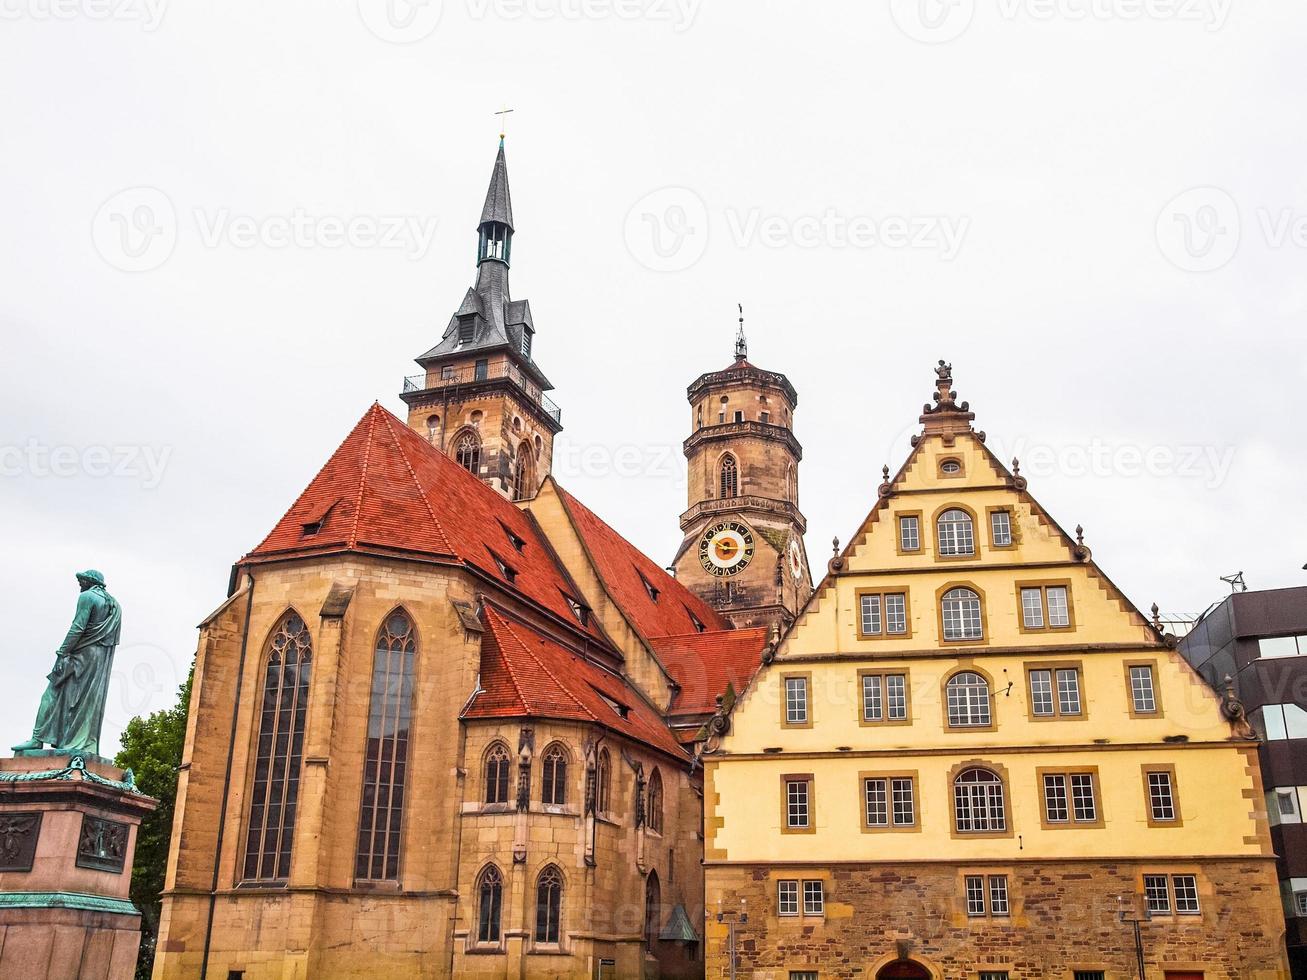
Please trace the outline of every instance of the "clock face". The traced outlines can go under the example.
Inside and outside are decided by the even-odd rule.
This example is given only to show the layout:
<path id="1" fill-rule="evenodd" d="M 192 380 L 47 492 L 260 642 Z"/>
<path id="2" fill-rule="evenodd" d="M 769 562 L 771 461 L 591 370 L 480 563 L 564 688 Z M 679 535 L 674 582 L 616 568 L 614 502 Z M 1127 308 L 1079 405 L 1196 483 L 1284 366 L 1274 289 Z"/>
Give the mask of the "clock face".
<path id="1" fill-rule="evenodd" d="M 708 527 L 699 541 L 699 559 L 703 568 L 711 574 L 718 576 L 730 576 L 736 574 L 748 566 L 754 556 L 754 538 L 752 530 L 741 521 L 723 521 Z"/>
<path id="2" fill-rule="evenodd" d="M 802 570 L 803 564 L 801 548 L 796 540 L 792 540 L 789 547 L 790 567 L 793 578 L 797 581 L 802 578 Z"/>

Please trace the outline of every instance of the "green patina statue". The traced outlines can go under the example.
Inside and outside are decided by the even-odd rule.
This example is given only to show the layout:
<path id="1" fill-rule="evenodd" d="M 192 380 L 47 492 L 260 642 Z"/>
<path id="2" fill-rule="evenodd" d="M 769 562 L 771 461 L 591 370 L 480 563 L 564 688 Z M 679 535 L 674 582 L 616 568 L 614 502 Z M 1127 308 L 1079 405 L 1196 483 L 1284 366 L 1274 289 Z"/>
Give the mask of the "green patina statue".
<path id="1" fill-rule="evenodd" d="M 97 755 L 114 653 L 120 637 L 121 609 L 117 601 L 107 592 L 103 575 L 94 569 L 76 574 L 81 590 L 72 624 L 63 643 L 56 653 L 55 667 L 47 677 L 48 685 L 40 703 L 31 740 L 12 747 L 16 755 L 35 754 L 48 744 L 60 753 Z"/>

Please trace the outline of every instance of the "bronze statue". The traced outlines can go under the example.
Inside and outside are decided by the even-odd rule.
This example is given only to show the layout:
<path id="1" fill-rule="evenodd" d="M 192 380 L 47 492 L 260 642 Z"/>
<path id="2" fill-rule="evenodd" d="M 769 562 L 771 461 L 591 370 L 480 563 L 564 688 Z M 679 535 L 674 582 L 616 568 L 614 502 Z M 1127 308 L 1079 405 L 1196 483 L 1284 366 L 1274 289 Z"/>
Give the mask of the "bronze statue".
<path id="1" fill-rule="evenodd" d="M 12 747 L 16 755 L 39 752 L 47 743 L 60 753 L 97 755 L 114 653 L 119 642 L 121 627 L 121 607 L 106 590 L 104 577 L 99 571 L 88 570 L 76 574 L 81 590 L 72 624 L 56 656 L 54 668 L 47 676 L 48 685 L 40 703 L 31 740 Z"/>

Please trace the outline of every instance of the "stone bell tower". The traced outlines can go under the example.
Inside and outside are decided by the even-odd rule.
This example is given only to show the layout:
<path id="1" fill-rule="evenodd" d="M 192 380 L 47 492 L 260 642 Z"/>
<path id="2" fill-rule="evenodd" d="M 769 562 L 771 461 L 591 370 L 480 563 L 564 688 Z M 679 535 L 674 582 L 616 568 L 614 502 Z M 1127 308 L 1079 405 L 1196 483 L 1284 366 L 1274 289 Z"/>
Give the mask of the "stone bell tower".
<path id="1" fill-rule="evenodd" d="M 408 407 L 409 426 L 512 501 L 532 498 L 551 469 L 553 437 L 562 429 L 560 410 L 545 393 L 553 388 L 533 359 L 534 325 L 528 301 L 510 298 L 509 277 L 514 224 L 502 134 L 478 229 L 476 281 L 449 322 L 439 343 L 416 360 L 425 373 L 405 379 L 401 397 Z"/>
<path id="2" fill-rule="evenodd" d="M 683 444 L 688 463 L 688 509 L 679 520 L 684 537 L 673 564 L 679 580 L 719 610 L 737 627 L 789 624 L 812 592 L 812 580 L 803 539 L 807 523 L 798 506 L 798 467 L 803 451 L 791 428 L 798 395 L 785 375 L 759 368 L 749 362 L 741 312 L 733 362 L 723 370 L 702 374 L 687 390 L 692 416 L 692 433 Z"/>

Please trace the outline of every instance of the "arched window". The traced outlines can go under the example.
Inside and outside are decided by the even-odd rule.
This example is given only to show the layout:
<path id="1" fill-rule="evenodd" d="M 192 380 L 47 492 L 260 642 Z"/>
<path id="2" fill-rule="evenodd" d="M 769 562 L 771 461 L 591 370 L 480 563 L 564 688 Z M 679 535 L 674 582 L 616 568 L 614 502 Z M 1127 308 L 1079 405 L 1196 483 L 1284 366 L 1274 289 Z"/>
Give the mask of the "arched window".
<path id="1" fill-rule="evenodd" d="M 973 520 L 968 512 L 956 508 L 942 512 L 937 521 L 938 555 L 947 557 L 968 556 L 975 554 Z"/>
<path id="2" fill-rule="evenodd" d="M 501 942 L 501 924 L 503 889 L 503 880 L 499 868 L 490 864 L 481 874 L 477 889 L 477 944 L 496 945 Z"/>
<path id="3" fill-rule="evenodd" d="M 647 824 L 651 830 L 661 834 L 663 830 L 663 782 L 659 769 L 655 768 L 649 780 L 647 792 Z"/>
<path id="4" fill-rule="evenodd" d="M 733 498 L 738 496 L 738 466 L 733 455 L 727 454 L 722 459 L 720 465 L 719 488 L 719 497 L 724 498 Z"/>
<path id="5" fill-rule="evenodd" d="M 546 805 L 562 805 L 566 803 L 567 754 L 561 745 L 555 744 L 547 749 L 542 760 L 542 803 Z"/>
<path id="6" fill-rule="evenodd" d="M 652 949 L 653 945 L 659 934 L 661 921 L 661 893 L 659 881 L 656 871 L 651 870 L 646 880 L 645 899 L 644 939 L 647 948 Z"/>
<path id="7" fill-rule="evenodd" d="M 611 799 L 611 756 L 607 748 L 600 751 L 597 769 L 597 808 L 600 813 L 610 813 Z"/>
<path id="8" fill-rule="evenodd" d="M 287 612 L 270 639 L 266 657 L 243 872 L 243 878 L 252 881 L 283 881 L 288 877 L 296 813 L 312 659 L 311 640 L 307 626 L 296 612 Z"/>
<path id="9" fill-rule="evenodd" d="M 460 435 L 455 445 L 455 458 L 458 464 L 475 475 L 479 474 L 481 458 L 481 443 L 479 437 L 473 432 L 468 431 Z"/>
<path id="10" fill-rule="evenodd" d="M 485 759 L 485 786 L 484 801 L 488 804 L 501 804 L 509 802 L 509 784 L 511 760 L 507 748 L 501 743 L 495 743 L 487 753 Z"/>
<path id="11" fill-rule="evenodd" d="M 532 476 L 529 444 L 525 441 L 520 444 L 514 468 L 513 484 L 512 491 L 514 500 L 521 500 L 526 499 L 532 495 L 534 490 Z"/>
<path id="12" fill-rule="evenodd" d="M 550 865 L 540 875 L 537 882 L 536 897 L 536 922 L 534 939 L 537 944 L 558 944 L 560 940 L 561 900 L 563 885 L 562 875 L 556 866 Z"/>
<path id="13" fill-rule="evenodd" d="M 957 776 L 954 782 L 955 825 L 958 832 L 963 833 L 1004 831 L 1006 827 L 1004 792 L 1002 780 L 997 774 L 987 769 L 976 767 L 965 770 Z"/>
<path id="14" fill-rule="evenodd" d="M 988 683 L 982 675 L 973 671 L 962 671 L 953 675 L 946 684 L 947 718 L 950 727 L 988 727 L 991 723 L 991 703 Z"/>
<path id="15" fill-rule="evenodd" d="M 426 422 L 429 442 L 436 443 L 440 427 L 440 417 L 437 413 L 429 416 Z"/>
<path id="16" fill-rule="evenodd" d="M 975 591 L 964 587 L 949 589 L 942 597 L 941 604 L 943 635 L 944 640 L 978 640 L 983 638 L 983 623 L 980 598 Z"/>
<path id="17" fill-rule="evenodd" d="M 398 880 L 401 829 L 411 717 L 413 674 L 416 644 L 412 620 L 403 612 L 397 610 L 389 616 L 377 636 L 374 658 L 370 708 L 364 766 L 361 815 L 356 856 L 355 878 L 371 880 Z"/>

